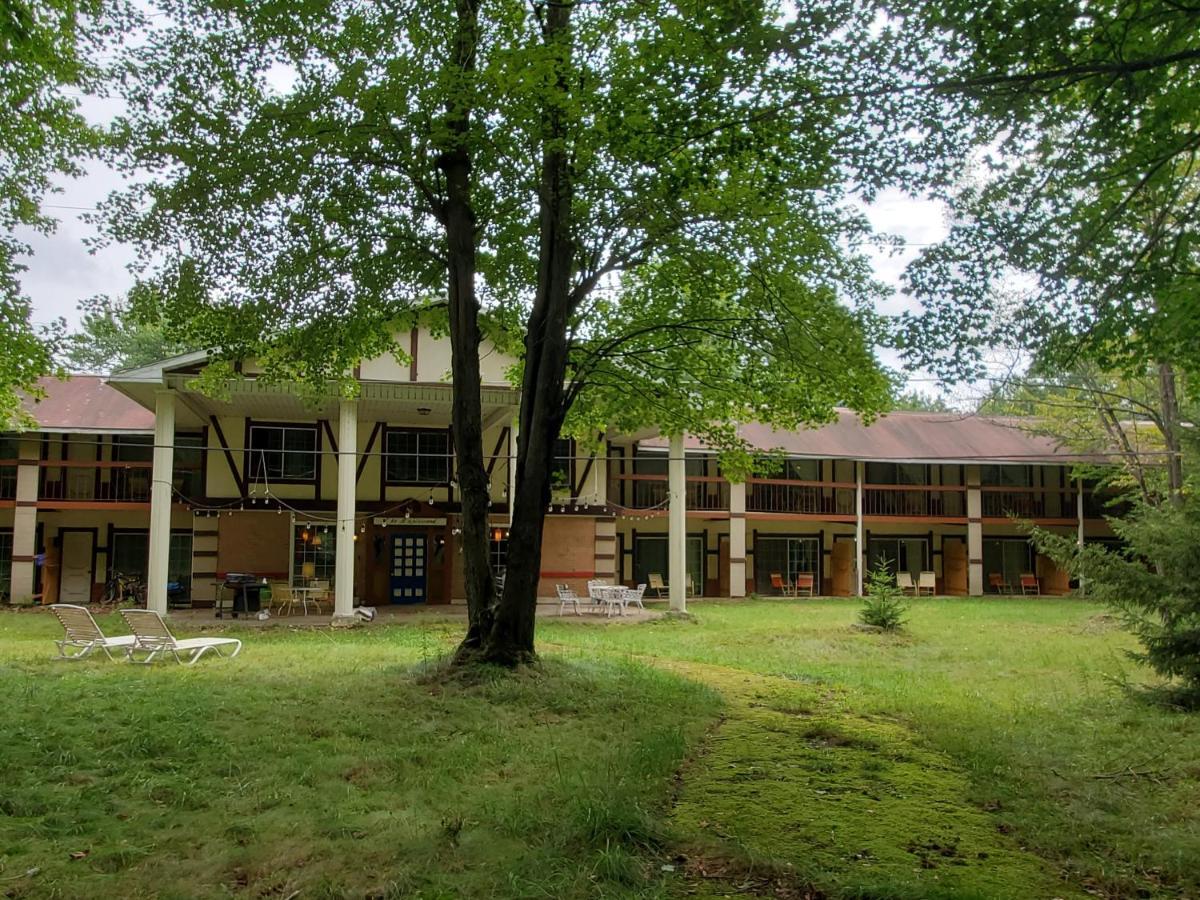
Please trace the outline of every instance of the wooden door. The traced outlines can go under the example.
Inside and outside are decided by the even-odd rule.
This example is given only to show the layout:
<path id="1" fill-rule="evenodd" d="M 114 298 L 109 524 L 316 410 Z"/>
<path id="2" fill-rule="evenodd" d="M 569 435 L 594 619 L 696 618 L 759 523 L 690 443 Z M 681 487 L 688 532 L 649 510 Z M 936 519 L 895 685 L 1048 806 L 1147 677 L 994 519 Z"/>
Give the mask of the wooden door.
<path id="1" fill-rule="evenodd" d="M 943 541 L 943 570 L 944 592 L 949 595 L 965 596 L 968 591 L 968 565 L 965 541 L 960 538 L 953 538 L 945 537 Z"/>
<path id="2" fill-rule="evenodd" d="M 1036 559 L 1036 572 L 1042 594 L 1062 595 L 1070 592 L 1070 581 L 1069 574 L 1058 566 L 1053 560 L 1039 553 Z"/>
<path id="3" fill-rule="evenodd" d="M 856 541 L 850 540 L 834 540 L 831 556 L 831 591 L 834 596 L 851 596 L 855 590 L 854 551 Z"/>
<path id="4" fill-rule="evenodd" d="M 406 604 L 425 603 L 427 598 L 426 534 L 399 533 L 394 535 L 392 545 L 391 598 L 392 604 Z"/>
<path id="5" fill-rule="evenodd" d="M 76 531 L 66 531 L 61 534 L 62 550 L 62 567 L 59 591 L 59 601 L 69 603 L 87 603 L 91 601 L 91 591 L 93 576 L 94 535 L 90 532 Z"/>

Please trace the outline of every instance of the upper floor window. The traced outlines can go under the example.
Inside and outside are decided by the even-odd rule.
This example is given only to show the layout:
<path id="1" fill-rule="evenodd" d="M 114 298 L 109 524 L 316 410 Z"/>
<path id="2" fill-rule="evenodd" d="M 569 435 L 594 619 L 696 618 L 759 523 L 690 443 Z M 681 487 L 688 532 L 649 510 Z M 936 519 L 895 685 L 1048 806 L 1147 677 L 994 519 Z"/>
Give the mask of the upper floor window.
<path id="1" fill-rule="evenodd" d="M 988 486 L 1015 487 L 1031 487 L 1031 467 L 1022 465 L 981 465 L 980 470 L 982 484 Z"/>
<path id="2" fill-rule="evenodd" d="M 569 438 L 559 438 L 555 440 L 550 472 L 552 486 L 562 489 L 570 489 L 573 483 L 573 458 L 574 452 L 573 441 Z"/>
<path id="3" fill-rule="evenodd" d="M 907 485 L 923 485 L 927 483 L 927 467 L 923 464 L 880 462 L 868 462 L 865 467 L 866 482 L 872 484 Z"/>
<path id="4" fill-rule="evenodd" d="M 202 496 L 204 491 L 203 455 L 204 441 L 202 434 L 176 433 L 173 457 L 173 477 L 177 490 L 186 497 L 193 498 Z"/>
<path id="5" fill-rule="evenodd" d="M 112 452 L 113 461 L 124 462 L 151 462 L 153 457 L 154 439 L 148 435 L 118 435 L 113 437 Z"/>
<path id="6" fill-rule="evenodd" d="M 395 485 L 428 484 L 446 484 L 450 481 L 451 465 L 450 433 L 442 430 L 409 429 L 388 429 L 385 439 L 385 483 Z"/>
<path id="7" fill-rule="evenodd" d="M 310 482 L 316 479 L 318 433 L 316 425 L 255 425 L 250 426 L 248 451 L 250 455 L 248 468 L 250 477 L 281 481 Z"/>
<path id="8" fill-rule="evenodd" d="M 820 461 L 816 459 L 791 458 L 786 461 L 784 469 L 784 477 L 791 480 L 810 481 L 821 481 Z"/>

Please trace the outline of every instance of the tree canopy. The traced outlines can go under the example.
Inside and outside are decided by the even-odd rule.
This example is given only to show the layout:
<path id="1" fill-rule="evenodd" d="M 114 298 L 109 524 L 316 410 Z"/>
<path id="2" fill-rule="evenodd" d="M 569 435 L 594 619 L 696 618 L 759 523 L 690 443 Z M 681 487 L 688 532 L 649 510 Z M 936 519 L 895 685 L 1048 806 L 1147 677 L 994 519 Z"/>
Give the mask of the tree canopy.
<path id="1" fill-rule="evenodd" d="M 120 6 L 95 0 L 9 0 L 0 9 L 0 197 L 0 346 L 0 428 L 20 419 L 19 390 L 36 395 L 36 379 L 51 370 L 55 339 L 61 327 L 36 328 L 32 323 L 30 303 L 20 287 L 21 258 L 29 249 L 17 234 L 21 228 L 47 233 L 54 228 L 54 219 L 40 206 L 56 176 L 79 174 L 79 156 L 95 147 L 99 136 L 79 115 L 79 91 L 98 89 L 101 71 L 95 61 L 98 50 L 118 31 L 116 24 L 123 16 Z"/>
<path id="2" fill-rule="evenodd" d="M 134 287 L 128 296 L 119 299 L 104 295 L 91 298 L 81 304 L 82 315 L 79 328 L 64 338 L 61 347 L 62 364 L 70 371 L 100 373 L 148 364 L 196 348 L 170 341 L 163 331 L 161 298 L 144 284 Z"/>
<path id="3" fill-rule="evenodd" d="M 985 0 L 974 3 L 894 3 L 889 6 L 928 53 L 916 70 L 919 82 L 935 84 L 946 118 L 977 149 L 968 173 L 948 171 L 942 192 L 955 216 L 948 240 L 922 254 L 907 276 L 909 287 L 924 304 L 924 313 L 909 320 L 906 336 L 910 359 L 956 379 L 979 374 L 983 348 L 1003 346 L 1037 350 L 1044 361 L 1067 367 L 1082 359 L 1109 370 L 1139 371 L 1146 360 L 1170 362 L 1194 370 L 1200 365 L 1199 255 L 1200 121 L 1196 99 L 1200 92 L 1200 8 L 1186 3 Z"/>

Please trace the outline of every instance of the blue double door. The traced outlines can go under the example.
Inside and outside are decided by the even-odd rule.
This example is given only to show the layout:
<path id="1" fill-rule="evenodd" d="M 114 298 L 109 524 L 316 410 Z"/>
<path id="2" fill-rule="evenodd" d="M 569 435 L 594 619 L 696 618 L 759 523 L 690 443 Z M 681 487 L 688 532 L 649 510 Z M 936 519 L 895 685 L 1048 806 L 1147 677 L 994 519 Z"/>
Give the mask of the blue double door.
<path id="1" fill-rule="evenodd" d="M 396 604 L 417 604 L 426 602 L 428 590 L 428 542 L 425 534 L 409 533 L 397 533 L 392 536 L 390 590 L 391 603 Z"/>

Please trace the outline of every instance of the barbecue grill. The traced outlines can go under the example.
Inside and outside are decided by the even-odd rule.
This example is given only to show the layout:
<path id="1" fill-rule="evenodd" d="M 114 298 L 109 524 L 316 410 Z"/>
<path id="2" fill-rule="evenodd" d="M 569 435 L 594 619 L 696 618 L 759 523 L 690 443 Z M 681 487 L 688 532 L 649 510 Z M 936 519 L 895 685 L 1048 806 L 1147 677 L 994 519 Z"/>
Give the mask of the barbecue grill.
<path id="1" fill-rule="evenodd" d="M 232 617 L 236 619 L 239 613 L 257 613 L 260 609 L 260 592 L 264 586 L 254 574 L 228 572 L 218 594 L 216 606 L 216 618 L 222 618 L 226 597 L 231 598 L 229 609 Z"/>

